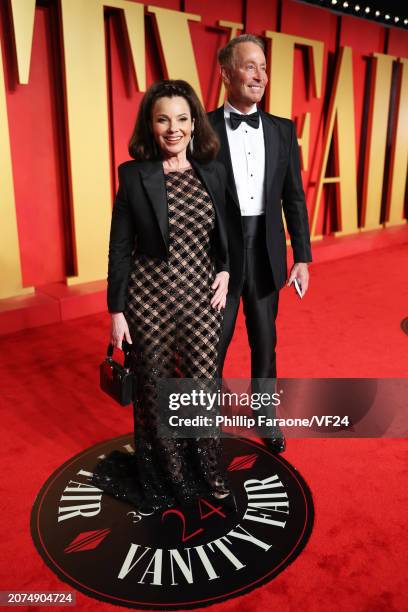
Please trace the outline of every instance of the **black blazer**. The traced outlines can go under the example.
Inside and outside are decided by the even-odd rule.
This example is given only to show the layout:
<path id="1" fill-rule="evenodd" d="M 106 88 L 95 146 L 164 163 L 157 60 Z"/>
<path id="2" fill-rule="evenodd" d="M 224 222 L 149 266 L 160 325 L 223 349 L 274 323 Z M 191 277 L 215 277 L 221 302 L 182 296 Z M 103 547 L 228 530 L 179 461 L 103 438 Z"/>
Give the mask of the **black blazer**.
<path id="1" fill-rule="evenodd" d="M 113 207 L 109 247 L 108 282 L 107 302 L 109 312 L 123 312 L 126 306 L 128 282 L 133 252 L 140 253 L 163 260 L 168 259 L 169 245 L 168 208 L 163 167 L 160 161 L 128 161 L 118 166 L 119 186 Z M 192 166 L 206 189 L 213 202 L 216 217 L 214 230 L 211 237 L 211 250 L 217 272 L 229 270 L 227 235 L 225 221 L 225 209 L 226 175 L 224 167 L 218 162 L 200 163 L 192 161 Z"/>
<path id="2" fill-rule="evenodd" d="M 286 244 L 282 213 L 283 208 L 294 255 L 295 262 L 311 262 L 311 250 L 308 217 L 300 170 L 298 146 L 294 125 L 291 120 L 275 116 L 260 110 L 265 142 L 265 189 L 266 243 L 275 286 L 279 290 L 287 280 Z M 244 251 L 240 208 L 234 178 L 224 116 L 224 107 L 207 114 L 222 143 L 218 158 L 227 170 L 227 198 L 226 203 L 229 251 L 231 266 L 229 288 L 229 292 L 239 295 L 242 289 L 244 266 Z"/>

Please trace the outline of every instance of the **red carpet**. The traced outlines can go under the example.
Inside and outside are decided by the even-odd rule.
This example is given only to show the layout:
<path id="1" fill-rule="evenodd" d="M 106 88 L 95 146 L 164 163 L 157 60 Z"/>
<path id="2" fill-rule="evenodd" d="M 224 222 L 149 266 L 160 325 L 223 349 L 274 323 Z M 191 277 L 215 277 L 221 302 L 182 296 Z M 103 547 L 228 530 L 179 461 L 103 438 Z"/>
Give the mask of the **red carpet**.
<path id="1" fill-rule="evenodd" d="M 397 611 L 408 609 L 408 596 L 406 582 L 407 551 L 406 518 L 408 511 L 408 496 L 406 482 L 407 440 L 289 440 L 286 457 L 304 476 L 313 493 L 316 513 L 315 527 L 310 540 L 301 556 L 272 582 L 249 594 L 218 606 L 214 609 L 251 611 L 267 609 L 286 610 Z M 108 316 L 103 314 L 17 333 L 1 339 L 2 446 L 0 451 L 3 476 L 1 484 L 2 554 L 0 565 L 1 590 L 70 590 L 45 565 L 32 544 L 29 527 L 30 513 L 36 494 L 49 475 L 68 458 L 97 442 L 132 430 L 131 410 L 118 408 L 98 390 L 98 364 L 104 353 L 108 337 Z M 408 337 L 400 330 L 400 321 L 408 315 L 408 289 L 405 279 L 408 262 L 407 248 L 401 246 L 311 267 L 311 291 L 301 303 L 291 290 L 285 288 L 280 297 L 278 370 L 281 377 L 368 376 L 406 377 L 408 372 Z M 241 316 L 226 368 L 227 376 L 248 376 L 248 355 Z M 77 610 L 118 609 L 77 593 Z"/>
<path id="2" fill-rule="evenodd" d="M 408 317 L 408 285 L 406 278 L 408 267 L 408 249 L 406 244 L 316 265 L 310 267 L 311 281 L 310 290 L 302 303 L 291 288 L 285 288 L 281 293 L 279 306 L 277 367 L 280 377 L 408 377 L 408 337 L 401 332 L 400 323 L 403 318 Z M 229 358 L 225 373 L 228 377 L 249 376 L 249 353 L 244 330 L 244 322 L 241 316 L 230 350 L 240 358 Z"/>

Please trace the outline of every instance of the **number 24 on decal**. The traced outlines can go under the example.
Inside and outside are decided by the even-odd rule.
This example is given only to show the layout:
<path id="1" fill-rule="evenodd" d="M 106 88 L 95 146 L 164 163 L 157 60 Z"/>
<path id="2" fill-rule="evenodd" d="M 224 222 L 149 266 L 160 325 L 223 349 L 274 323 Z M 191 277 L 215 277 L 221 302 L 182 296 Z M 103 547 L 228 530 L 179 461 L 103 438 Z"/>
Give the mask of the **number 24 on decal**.
<path id="1" fill-rule="evenodd" d="M 186 533 L 186 519 L 183 512 L 179 510 L 175 509 L 169 509 L 164 511 L 162 515 L 162 522 L 169 514 L 174 514 L 179 517 L 182 523 L 182 539 L 181 537 L 183 543 L 194 537 L 205 530 L 201 527 L 196 530 L 188 535 Z M 216 508 L 210 503 L 202 498 L 198 500 L 200 516 L 201 520 L 203 520 L 214 514 L 218 514 L 224 518 L 225 518 L 225 514 L 220 510 L 220 507 Z M 210 510 L 203 514 L 203 507 L 204 503 Z"/>

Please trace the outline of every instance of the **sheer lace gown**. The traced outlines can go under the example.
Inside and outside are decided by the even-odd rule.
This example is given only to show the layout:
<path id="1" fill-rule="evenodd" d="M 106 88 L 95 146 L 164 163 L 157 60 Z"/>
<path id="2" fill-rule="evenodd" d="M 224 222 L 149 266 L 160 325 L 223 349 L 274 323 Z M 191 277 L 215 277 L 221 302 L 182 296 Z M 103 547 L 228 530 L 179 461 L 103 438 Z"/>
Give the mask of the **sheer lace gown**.
<path id="1" fill-rule="evenodd" d="M 210 237 L 216 219 L 211 199 L 192 168 L 184 171 L 169 172 L 166 177 L 169 225 L 169 261 L 164 261 L 135 253 L 128 288 L 128 303 L 125 313 L 134 346 L 133 365 L 138 375 L 138 397 L 134 404 L 134 454 L 115 451 L 97 464 L 92 481 L 95 485 L 114 496 L 126 500 L 138 508 L 160 508 L 187 503 L 199 496 L 228 493 L 228 483 L 222 464 L 222 445 L 219 436 L 192 439 L 164 438 L 157 433 L 161 417 L 157 396 L 156 383 L 158 378 L 180 376 L 198 379 L 214 379 L 216 375 L 218 345 L 223 315 L 210 306 L 215 271 L 210 252 Z"/>

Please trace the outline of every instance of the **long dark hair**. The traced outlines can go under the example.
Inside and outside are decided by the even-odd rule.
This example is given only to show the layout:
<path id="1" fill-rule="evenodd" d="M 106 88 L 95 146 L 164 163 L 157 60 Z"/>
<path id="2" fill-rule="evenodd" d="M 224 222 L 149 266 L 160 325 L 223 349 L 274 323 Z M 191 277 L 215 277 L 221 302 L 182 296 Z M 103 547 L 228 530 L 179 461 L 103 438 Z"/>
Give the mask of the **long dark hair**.
<path id="1" fill-rule="evenodd" d="M 185 80 L 163 80 L 155 83 L 147 90 L 142 100 L 128 147 L 129 153 L 132 158 L 139 160 L 155 160 L 160 159 L 161 155 L 152 132 L 152 110 L 155 103 L 159 98 L 180 96 L 185 99 L 189 106 L 192 120 L 194 120 L 194 144 L 192 153 L 187 147 L 187 157 L 206 162 L 215 158 L 220 146 L 218 138 L 210 124 L 204 109 L 193 88 Z"/>

